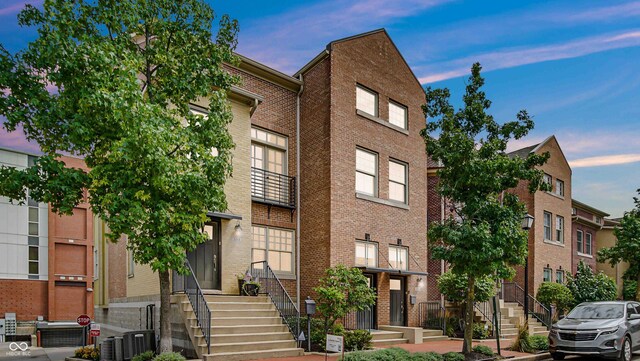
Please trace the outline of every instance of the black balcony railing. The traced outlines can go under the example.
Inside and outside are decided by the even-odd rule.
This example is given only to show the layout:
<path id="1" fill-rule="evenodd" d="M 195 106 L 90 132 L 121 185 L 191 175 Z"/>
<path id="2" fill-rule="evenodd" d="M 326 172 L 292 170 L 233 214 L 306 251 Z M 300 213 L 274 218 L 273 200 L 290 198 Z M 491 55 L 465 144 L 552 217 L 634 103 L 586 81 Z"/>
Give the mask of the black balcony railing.
<path id="1" fill-rule="evenodd" d="M 207 352 L 211 354 L 211 311 L 208 306 L 208 304 L 196 278 L 192 268 L 188 260 L 185 258 L 185 264 L 188 270 L 188 274 L 182 275 L 174 271 L 173 273 L 172 290 L 174 293 L 183 292 L 186 294 L 190 302 L 197 321 L 197 324 L 203 334 L 207 347 Z"/>
<path id="2" fill-rule="evenodd" d="M 433 329 L 442 330 L 445 335 L 446 333 L 446 311 L 444 307 L 440 301 L 431 301 L 427 302 L 419 302 L 419 314 L 420 326 L 425 329 Z"/>
<path id="3" fill-rule="evenodd" d="M 372 308 L 368 308 L 368 309 L 360 311 L 351 312 L 347 314 L 342 318 L 341 322 L 344 328 L 348 330 L 371 330 L 375 329 L 375 324 L 374 313 Z"/>
<path id="4" fill-rule="evenodd" d="M 251 191 L 252 199 L 259 202 L 293 209 L 296 205 L 296 190 L 295 177 L 291 177 L 286 175 L 268 171 L 257 168 L 251 168 Z"/>

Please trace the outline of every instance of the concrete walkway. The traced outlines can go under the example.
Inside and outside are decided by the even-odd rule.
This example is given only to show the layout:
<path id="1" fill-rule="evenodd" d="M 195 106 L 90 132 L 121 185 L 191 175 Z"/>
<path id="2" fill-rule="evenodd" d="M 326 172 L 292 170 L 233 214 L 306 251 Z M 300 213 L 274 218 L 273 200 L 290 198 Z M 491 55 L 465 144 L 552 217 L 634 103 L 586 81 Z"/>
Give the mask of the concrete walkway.
<path id="1" fill-rule="evenodd" d="M 18 361 L 22 360 L 37 361 L 64 361 L 66 357 L 73 356 L 74 352 L 77 347 L 43 348 L 37 347 L 29 347 L 25 349 L 23 344 L 22 348 L 13 346 L 8 342 L 0 343 L 0 361 Z"/>

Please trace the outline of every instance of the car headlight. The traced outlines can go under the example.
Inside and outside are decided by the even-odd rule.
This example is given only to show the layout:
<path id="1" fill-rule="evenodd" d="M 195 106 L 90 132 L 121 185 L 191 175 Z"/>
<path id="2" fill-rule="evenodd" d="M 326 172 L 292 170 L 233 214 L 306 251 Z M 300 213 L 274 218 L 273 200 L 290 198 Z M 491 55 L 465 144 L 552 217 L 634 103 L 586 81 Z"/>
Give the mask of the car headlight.
<path id="1" fill-rule="evenodd" d="M 619 328 L 620 327 L 616 327 L 618 326 L 610 328 L 599 330 L 602 332 L 599 334 L 604 335 L 613 334 L 617 332 Z"/>

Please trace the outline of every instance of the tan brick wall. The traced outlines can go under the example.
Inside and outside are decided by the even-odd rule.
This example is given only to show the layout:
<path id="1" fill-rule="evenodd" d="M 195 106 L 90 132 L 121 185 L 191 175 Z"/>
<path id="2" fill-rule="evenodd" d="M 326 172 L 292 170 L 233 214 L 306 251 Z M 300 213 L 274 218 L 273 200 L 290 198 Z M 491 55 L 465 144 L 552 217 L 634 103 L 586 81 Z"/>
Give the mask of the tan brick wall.
<path id="1" fill-rule="evenodd" d="M 618 297 L 622 297 L 623 283 L 623 279 L 624 273 L 629 269 L 629 264 L 625 262 L 622 262 L 613 267 L 608 263 L 596 263 L 596 271 L 603 271 L 608 276 L 616 281 L 617 287 Z M 597 234 L 598 241 L 595 248 L 596 252 L 601 249 L 613 247 L 617 243 L 617 239 L 613 232 L 613 227 L 605 227 L 598 231 Z"/>

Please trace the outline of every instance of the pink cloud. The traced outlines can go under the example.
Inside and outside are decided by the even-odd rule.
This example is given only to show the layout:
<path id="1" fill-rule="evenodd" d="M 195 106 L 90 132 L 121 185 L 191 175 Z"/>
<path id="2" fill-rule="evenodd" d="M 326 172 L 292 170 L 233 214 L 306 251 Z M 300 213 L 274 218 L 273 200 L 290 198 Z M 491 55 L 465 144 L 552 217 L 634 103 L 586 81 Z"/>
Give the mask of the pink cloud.
<path id="1" fill-rule="evenodd" d="M 21 151 L 33 153 L 41 153 L 39 145 L 35 142 L 31 142 L 27 140 L 22 127 L 18 126 L 16 130 L 12 132 L 7 131 L 3 125 L 0 129 L 0 148 L 8 148 L 8 149 Z M 4 117 L 0 117 L 0 122 L 4 122 Z"/>
<path id="2" fill-rule="evenodd" d="M 29 4 L 33 5 L 37 5 L 42 3 L 42 0 L 34 0 L 32 1 L 22 1 L 12 5 L 2 8 L 0 8 L 0 16 L 5 15 L 13 14 L 17 13 L 23 9 L 24 9 L 25 5 Z"/>

